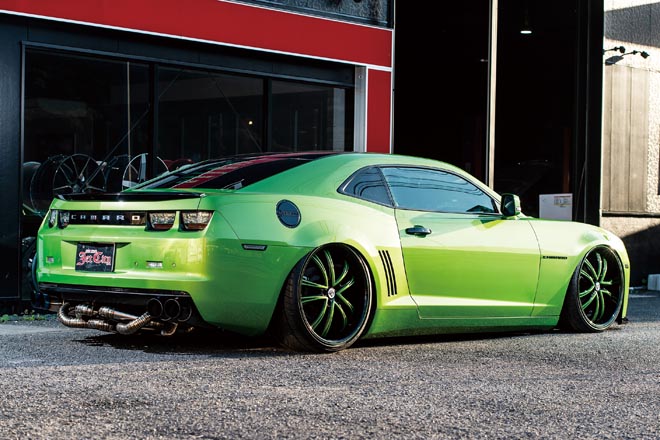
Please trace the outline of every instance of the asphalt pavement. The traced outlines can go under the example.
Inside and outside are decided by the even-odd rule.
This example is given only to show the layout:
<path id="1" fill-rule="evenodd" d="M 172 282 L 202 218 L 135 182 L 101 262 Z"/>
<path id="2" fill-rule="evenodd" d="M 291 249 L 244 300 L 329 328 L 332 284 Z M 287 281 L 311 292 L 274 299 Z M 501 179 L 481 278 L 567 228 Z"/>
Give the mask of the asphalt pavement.
<path id="1" fill-rule="evenodd" d="M 169 337 L 127 337 L 90 330 L 69 329 L 52 320 L 0 323 L 0 438 L 5 439 L 370 439 L 660 439 L 660 292 L 633 291 L 630 301 L 629 323 L 596 335 L 558 332 L 449 336 L 364 341 L 345 351 L 327 355 L 291 353 L 272 344 L 272 340 L 237 338 L 217 332 Z"/>

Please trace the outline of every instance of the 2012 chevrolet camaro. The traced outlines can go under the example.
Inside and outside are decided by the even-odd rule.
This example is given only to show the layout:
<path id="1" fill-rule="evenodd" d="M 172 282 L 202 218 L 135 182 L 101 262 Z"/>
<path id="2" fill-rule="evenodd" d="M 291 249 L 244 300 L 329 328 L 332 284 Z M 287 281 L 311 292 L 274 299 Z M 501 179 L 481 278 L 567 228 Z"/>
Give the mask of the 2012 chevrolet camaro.
<path id="1" fill-rule="evenodd" d="M 483 331 L 548 330 L 562 326 L 572 331 L 599 332 L 626 318 L 630 263 L 622 241 L 607 230 L 581 223 L 530 218 L 521 213 L 516 195 L 499 195 L 460 169 L 438 161 L 404 156 L 364 153 L 306 152 L 236 156 L 192 164 L 116 194 L 73 194 L 56 197 L 38 233 L 36 274 L 39 292 L 64 325 L 127 334 L 151 331 L 167 335 L 197 327 L 216 327 L 246 335 L 275 334 L 284 346 L 303 351 L 335 351 L 349 347 L 360 338 Z"/>

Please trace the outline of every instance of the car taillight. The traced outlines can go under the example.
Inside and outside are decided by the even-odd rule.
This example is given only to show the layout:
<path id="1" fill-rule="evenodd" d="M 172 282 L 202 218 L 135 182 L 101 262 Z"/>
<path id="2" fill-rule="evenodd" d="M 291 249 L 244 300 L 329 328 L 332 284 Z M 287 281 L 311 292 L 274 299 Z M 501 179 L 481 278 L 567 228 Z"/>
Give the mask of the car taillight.
<path id="1" fill-rule="evenodd" d="M 48 221 L 48 226 L 51 228 L 57 223 L 58 211 L 54 209 L 50 211 Z"/>
<path id="2" fill-rule="evenodd" d="M 171 228 L 174 223 L 176 216 L 174 212 L 150 212 L 149 215 L 149 225 L 151 229 L 156 230 L 167 230 Z"/>
<path id="3" fill-rule="evenodd" d="M 69 225 L 70 219 L 70 212 L 68 211 L 59 211 L 58 215 L 59 219 L 58 223 L 60 228 L 65 228 Z"/>
<path id="4" fill-rule="evenodd" d="M 181 211 L 181 222 L 183 229 L 196 231 L 203 230 L 208 225 L 211 220 L 214 211 Z"/>

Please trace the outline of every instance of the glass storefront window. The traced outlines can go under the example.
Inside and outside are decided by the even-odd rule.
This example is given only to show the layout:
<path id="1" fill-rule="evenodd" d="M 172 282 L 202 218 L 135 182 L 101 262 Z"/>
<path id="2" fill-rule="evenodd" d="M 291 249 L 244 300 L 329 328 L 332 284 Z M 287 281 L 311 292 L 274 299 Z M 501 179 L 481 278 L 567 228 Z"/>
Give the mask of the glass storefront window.
<path id="1" fill-rule="evenodd" d="M 272 87 L 273 149 L 277 151 L 288 150 L 294 151 L 313 150 L 344 150 L 347 143 L 347 131 L 346 90 L 330 87 L 278 81 L 272 81 Z"/>
<path id="2" fill-rule="evenodd" d="M 85 192 L 118 192 L 187 163 L 239 154 L 269 151 L 347 150 L 352 144 L 352 93 L 350 89 L 333 86 L 171 66 L 27 48 L 25 62 L 23 200 L 24 225 L 29 217 L 37 219 L 45 213 L 53 197 L 59 194 Z"/>
<path id="3" fill-rule="evenodd" d="M 169 68 L 162 68 L 158 70 L 159 112 L 158 155 L 168 163 L 196 162 L 205 159 L 230 155 L 263 151 L 264 80 L 251 77 Z"/>
<path id="4" fill-rule="evenodd" d="M 121 189 L 121 179 L 130 155 L 145 151 L 149 136 L 148 65 L 33 50 L 26 53 L 24 119 L 23 209 L 27 215 L 42 215 L 56 194 L 93 191 L 111 191 Z"/>

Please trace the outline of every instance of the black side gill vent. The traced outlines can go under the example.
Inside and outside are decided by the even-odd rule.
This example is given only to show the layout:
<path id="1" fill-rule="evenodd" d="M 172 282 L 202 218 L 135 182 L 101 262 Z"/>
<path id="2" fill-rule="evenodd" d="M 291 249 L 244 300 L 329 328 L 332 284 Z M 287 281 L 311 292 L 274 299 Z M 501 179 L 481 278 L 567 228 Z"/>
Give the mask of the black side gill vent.
<path id="1" fill-rule="evenodd" d="M 387 281 L 388 297 L 397 295 L 396 279 L 395 277 L 394 270 L 390 255 L 388 251 L 379 250 L 378 252 L 384 267 Z"/>

